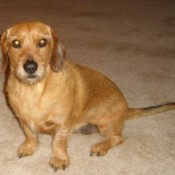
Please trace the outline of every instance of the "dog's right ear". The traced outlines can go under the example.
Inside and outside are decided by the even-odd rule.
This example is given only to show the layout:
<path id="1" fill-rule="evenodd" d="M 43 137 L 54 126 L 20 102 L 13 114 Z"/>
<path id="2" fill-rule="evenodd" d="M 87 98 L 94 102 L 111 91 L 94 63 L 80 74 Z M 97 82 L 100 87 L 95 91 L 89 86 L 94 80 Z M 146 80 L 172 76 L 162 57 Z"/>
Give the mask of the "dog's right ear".
<path id="1" fill-rule="evenodd" d="M 1 35 L 0 36 L 1 53 L 2 53 L 0 60 L 0 72 L 3 73 L 5 72 L 8 66 L 9 59 L 7 53 L 7 46 L 5 40 L 6 42 L 6 32 L 5 32 Z"/>

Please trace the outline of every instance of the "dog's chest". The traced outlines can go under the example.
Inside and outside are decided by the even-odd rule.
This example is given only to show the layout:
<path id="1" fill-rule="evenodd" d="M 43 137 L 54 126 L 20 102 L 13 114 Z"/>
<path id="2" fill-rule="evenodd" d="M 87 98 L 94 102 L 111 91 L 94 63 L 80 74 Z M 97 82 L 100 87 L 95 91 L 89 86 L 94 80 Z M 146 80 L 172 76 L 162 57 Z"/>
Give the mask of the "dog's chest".
<path id="1" fill-rule="evenodd" d="M 61 115 L 61 107 L 59 111 L 58 97 L 49 91 L 48 92 L 43 94 L 43 89 L 40 85 L 32 89 L 29 87 L 19 87 L 17 86 L 9 89 L 7 85 L 7 90 L 10 104 L 15 113 L 18 118 L 24 120 L 33 129 L 44 130 L 51 129 L 49 128 L 53 129 L 55 123 L 59 123 L 58 119 L 56 118 L 57 117 L 59 112 Z"/>
<path id="2" fill-rule="evenodd" d="M 41 94 L 40 91 L 39 87 L 34 89 L 35 88 L 26 87 L 22 87 L 14 86 L 12 90 L 12 87 L 10 90 L 7 88 L 9 100 L 12 106 L 12 108 L 16 108 L 14 109 L 21 113 L 25 113 L 30 111 L 30 113 L 36 113 L 38 109 L 39 111 L 40 106 L 39 103 Z"/>

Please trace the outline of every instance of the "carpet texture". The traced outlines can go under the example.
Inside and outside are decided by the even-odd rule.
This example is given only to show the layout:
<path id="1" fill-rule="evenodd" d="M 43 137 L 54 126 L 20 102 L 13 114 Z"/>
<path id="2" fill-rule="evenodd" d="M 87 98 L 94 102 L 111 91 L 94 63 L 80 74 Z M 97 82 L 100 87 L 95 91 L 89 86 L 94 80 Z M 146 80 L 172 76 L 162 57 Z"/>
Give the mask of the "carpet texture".
<path id="1" fill-rule="evenodd" d="M 16 23 L 23 21 L 42 21 L 54 27 L 59 33 L 67 49 L 67 58 L 79 63 L 87 65 L 99 70 L 112 79 L 122 90 L 130 107 L 145 107 L 175 101 L 175 1 L 173 0 L 102 0 L 90 0 L 86 1 L 78 0 L 59 0 L 55 1 L 47 0 L 32 0 L 28 1 L 12 0 L 3 0 L 0 4 L 0 32 L 2 32 L 8 27 Z M 1 86 L 0 98 L 0 175 L 50 175 L 54 174 L 67 175 L 152 175 L 174 175 L 175 171 L 175 111 L 171 111 L 148 117 L 134 120 L 126 122 L 123 133 L 126 139 L 125 143 L 109 151 L 107 155 L 102 157 L 90 157 L 89 153 L 91 145 L 104 138 L 97 134 L 88 136 L 76 134 L 70 136 L 68 150 L 72 164 L 64 171 L 59 169 L 55 174 L 48 164 L 51 152 L 51 137 L 47 135 L 40 135 L 40 146 L 37 152 L 33 156 L 25 158 L 18 159 L 16 152 L 17 148 L 22 142 L 24 138 L 22 131 L 5 102 L 4 96 L 2 91 L 4 79 L 2 73 L 0 76 L 0 88 Z"/>

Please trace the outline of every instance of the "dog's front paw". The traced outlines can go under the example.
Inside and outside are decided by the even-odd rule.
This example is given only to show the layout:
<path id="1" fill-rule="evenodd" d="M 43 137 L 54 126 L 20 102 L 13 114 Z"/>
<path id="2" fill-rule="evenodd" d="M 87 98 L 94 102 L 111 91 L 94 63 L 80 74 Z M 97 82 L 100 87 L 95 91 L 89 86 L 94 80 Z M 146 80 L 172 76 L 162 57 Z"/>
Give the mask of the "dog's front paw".
<path id="1" fill-rule="evenodd" d="M 38 145 L 36 141 L 31 140 L 27 140 L 21 145 L 20 146 L 18 149 L 17 153 L 19 158 L 21 158 L 25 156 L 29 156 L 33 154 L 36 150 Z"/>
<path id="2" fill-rule="evenodd" d="M 50 161 L 50 166 L 55 170 L 53 171 L 57 171 L 59 168 L 65 170 L 66 166 L 67 168 L 69 164 L 69 158 L 64 159 L 58 158 L 60 157 L 53 156 Z"/>

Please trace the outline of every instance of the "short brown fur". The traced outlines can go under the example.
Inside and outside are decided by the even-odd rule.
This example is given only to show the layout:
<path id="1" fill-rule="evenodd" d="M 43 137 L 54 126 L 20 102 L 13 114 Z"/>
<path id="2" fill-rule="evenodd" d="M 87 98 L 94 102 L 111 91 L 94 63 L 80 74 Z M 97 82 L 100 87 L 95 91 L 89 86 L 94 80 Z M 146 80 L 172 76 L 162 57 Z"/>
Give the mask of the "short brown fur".
<path id="1" fill-rule="evenodd" d="M 20 157 L 32 155 L 38 147 L 38 133 L 46 133 L 54 135 L 52 146 L 53 151 L 50 164 L 54 169 L 63 168 L 63 169 L 69 165 L 69 157 L 67 153 L 67 141 L 69 136 L 72 131 L 86 124 L 92 124 L 97 126 L 99 130 L 107 139 L 100 143 L 93 145 L 91 151 L 91 155 L 105 155 L 108 150 L 124 141 L 122 134 L 124 123 L 127 118 L 133 118 L 156 113 L 175 108 L 175 104 L 173 103 L 153 108 L 133 109 L 128 108 L 127 104 L 124 97 L 116 85 L 104 75 L 88 67 L 64 61 L 65 51 L 56 33 L 48 26 L 39 22 L 26 22 L 14 26 L 6 30 L 3 34 L 1 40 L 1 46 L 3 55 L 1 67 L 2 72 L 9 68 L 5 90 L 9 103 L 20 123 L 26 137 L 26 141 L 18 148 L 18 156 Z M 38 66 L 36 71 L 30 76 L 24 69 L 24 65 L 28 60 L 32 60 L 36 62 Z M 43 47 L 39 47 L 39 43 L 44 37 L 48 43 Z M 19 48 L 13 46 L 14 39 L 21 44 Z"/>

